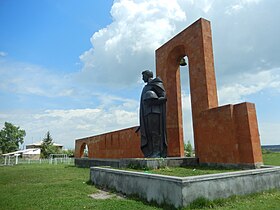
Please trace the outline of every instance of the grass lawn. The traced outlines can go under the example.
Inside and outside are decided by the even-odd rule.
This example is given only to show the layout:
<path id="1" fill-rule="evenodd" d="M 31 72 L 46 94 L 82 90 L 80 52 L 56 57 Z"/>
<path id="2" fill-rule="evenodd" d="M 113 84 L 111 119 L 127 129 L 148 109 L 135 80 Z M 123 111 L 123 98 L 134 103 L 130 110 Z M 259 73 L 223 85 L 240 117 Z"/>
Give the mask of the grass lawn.
<path id="1" fill-rule="evenodd" d="M 41 164 L 33 164 L 29 165 L 21 165 L 6 167 L 0 167 L 0 210 L 19 209 L 96 209 L 135 209 L 139 210 L 146 209 L 163 209 L 135 199 L 121 199 L 113 198 L 106 200 L 96 200 L 87 196 L 96 192 L 97 190 L 94 186 L 87 184 L 89 177 L 89 169 L 77 168 L 73 166 Z M 226 199 L 214 200 L 216 201 L 199 200 L 193 203 L 192 206 L 184 209 L 193 209 L 201 207 L 204 209 L 280 209 L 280 190 L 276 190 L 247 196 L 236 196 Z M 280 165 L 280 153 L 269 153 L 264 155 L 264 163 L 268 165 Z"/>
<path id="2" fill-rule="evenodd" d="M 207 167 L 193 166 L 191 167 L 171 167 L 155 169 L 146 170 L 136 169 L 125 169 L 128 170 L 142 172 L 152 174 L 160 174 L 165 175 L 182 177 L 193 176 L 211 174 L 222 173 L 236 171 L 238 170 L 231 169 L 211 168 Z"/>
<path id="3" fill-rule="evenodd" d="M 280 166 L 280 152 L 269 152 L 264 154 L 263 155 L 263 160 L 265 165 L 273 165 Z"/>
<path id="4" fill-rule="evenodd" d="M 141 201 L 129 199 L 123 199 L 95 200 L 87 196 L 97 191 L 97 190 L 94 186 L 87 184 L 89 177 L 89 169 L 77 168 L 73 166 L 41 164 L 33 164 L 29 165 L 19 165 L 7 167 L 0 167 L 0 210 L 19 209 L 37 210 L 46 209 L 97 209 L 156 209 L 158 208 L 143 204 Z"/>

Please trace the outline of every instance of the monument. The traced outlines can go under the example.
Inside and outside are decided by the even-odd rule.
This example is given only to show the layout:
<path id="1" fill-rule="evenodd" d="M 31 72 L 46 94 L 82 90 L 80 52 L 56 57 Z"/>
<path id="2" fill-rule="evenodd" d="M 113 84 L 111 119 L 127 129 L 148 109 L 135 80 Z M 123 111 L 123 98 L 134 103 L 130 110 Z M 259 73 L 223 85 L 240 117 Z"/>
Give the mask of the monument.
<path id="1" fill-rule="evenodd" d="M 262 156 L 255 108 L 254 104 L 246 102 L 238 104 L 231 104 L 223 106 L 218 106 L 218 101 L 213 57 L 212 40 L 210 22 L 204 19 L 199 19 L 180 33 L 156 50 L 156 73 L 161 79 L 152 79 L 151 71 L 143 72 L 143 80 L 148 83 L 143 89 L 141 100 L 140 112 L 143 119 L 140 119 L 141 136 L 131 128 L 82 139 L 76 141 L 76 151 L 79 156 L 81 145 L 88 143 L 91 148 L 91 157 L 101 157 L 104 152 L 108 158 L 115 157 L 119 159 L 109 159 L 110 163 L 118 160 L 120 168 L 129 167 L 131 168 L 141 166 L 141 162 L 152 163 L 145 165 L 145 170 L 155 162 L 168 163 L 162 166 L 175 166 L 170 161 L 177 159 L 176 162 L 193 158 L 168 158 L 172 157 L 183 157 L 183 136 L 180 77 L 180 65 L 185 65 L 183 58 L 188 57 L 194 140 L 196 157 L 200 160 L 194 165 L 209 165 L 248 168 L 259 168 L 262 163 Z M 210 200 L 232 196 L 249 194 L 271 189 L 280 188 L 280 167 L 265 166 L 260 169 L 252 170 L 243 170 L 225 173 L 185 177 L 170 176 L 104 167 L 91 167 L 90 172 L 90 180 L 97 186 L 108 188 L 129 195 L 136 195 L 150 202 L 156 202 L 161 205 L 168 204 L 176 208 L 186 206 L 197 199 L 205 198 Z M 163 154 L 156 139 L 163 136 L 163 131 L 159 127 L 161 115 L 159 103 L 164 107 L 166 97 L 166 122 L 167 158 L 134 158 L 143 156 L 140 149 L 140 145 L 146 157 L 151 157 Z M 154 133 L 158 134 L 151 138 L 147 136 Z M 155 90 L 154 86 L 160 89 L 160 94 Z M 144 127 L 154 121 L 152 126 Z M 165 86 L 165 92 L 162 86 L 162 81 Z M 101 159 L 93 159 L 94 163 Z M 133 153 L 128 153 L 133 149 Z M 157 101 L 162 98 L 161 102 Z"/>
<path id="2" fill-rule="evenodd" d="M 153 80 L 153 72 L 149 70 L 142 71 L 143 81 L 147 83 L 144 87 L 142 91 L 140 105 L 140 124 L 139 128 L 141 133 L 141 149 L 143 153 L 146 158 L 150 158 L 167 157 L 166 127 L 166 95 L 162 80 L 158 77 Z"/>
<path id="3" fill-rule="evenodd" d="M 255 105 L 247 102 L 235 105 L 231 104 L 219 107 L 218 102 L 214 64 L 212 42 L 212 36 L 210 22 L 201 18 L 160 47 L 156 52 L 156 64 L 157 76 L 160 76 L 166 86 L 166 93 L 168 98 L 167 105 L 167 123 L 168 149 L 168 155 L 173 156 L 182 156 L 183 150 L 183 136 L 181 98 L 180 71 L 179 66 L 181 58 L 188 56 L 190 88 L 195 151 L 195 155 L 199 158 L 199 162 L 205 164 L 226 164 L 253 167 L 259 167 L 262 163 L 262 158 Z"/>
<path id="4" fill-rule="evenodd" d="M 213 54 L 211 29 L 210 22 L 201 18 L 171 39 L 156 50 L 156 73 L 162 80 L 165 86 L 166 96 L 168 100 L 166 102 L 166 125 L 167 157 L 184 157 L 184 151 L 181 95 L 180 72 L 180 62 L 184 56 L 188 56 L 191 101 L 195 150 L 195 154 L 200 164 L 215 165 L 229 165 L 251 167 L 253 168 L 258 167 L 262 164 L 262 158 L 256 113 L 254 104 L 246 102 L 238 104 L 231 104 L 223 106 L 218 106 L 218 102 Z M 76 140 L 75 157 L 80 158 L 83 152 L 83 149 L 87 144 L 89 151 L 88 158 L 139 158 L 144 157 L 140 148 L 144 148 L 139 133 L 135 133 L 137 126 L 125 129 Z"/>

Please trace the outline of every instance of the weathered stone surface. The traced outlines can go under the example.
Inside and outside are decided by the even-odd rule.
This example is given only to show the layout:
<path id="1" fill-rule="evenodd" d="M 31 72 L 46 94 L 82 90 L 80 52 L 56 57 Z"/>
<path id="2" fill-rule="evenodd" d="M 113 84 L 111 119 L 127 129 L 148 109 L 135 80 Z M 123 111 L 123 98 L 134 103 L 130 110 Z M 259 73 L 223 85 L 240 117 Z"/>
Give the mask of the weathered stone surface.
<path id="1" fill-rule="evenodd" d="M 173 205 L 176 207 L 186 206 L 197 198 L 203 197 L 211 200 L 219 198 L 226 198 L 233 195 L 244 195 L 271 189 L 280 188 L 280 167 L 276 167 L 226 173 L 186 177 L 176 177 L 127 171 L 106 168 L 92 167 L 90 178 L 95 185 L 109 188 L 128 195 L 136 195 L 148 201 L 154 201 L 160 204 L 165 203 Z"/>
<path id="2" fill-rule="evenodd" d="M 146 168 L 155 169 L 165 167 L 173 167 L 192 166 L 196 166 L 200 163 L 198 163 L 198 159 L 193 157 L 176 158 L 172 157 L 173 158 L 128 158 L 114 159 L 92 158 L 75 158 L 75 166 L 80 167 L 88 168 L 94 166 L 108 166 L 116 168 Z"/>

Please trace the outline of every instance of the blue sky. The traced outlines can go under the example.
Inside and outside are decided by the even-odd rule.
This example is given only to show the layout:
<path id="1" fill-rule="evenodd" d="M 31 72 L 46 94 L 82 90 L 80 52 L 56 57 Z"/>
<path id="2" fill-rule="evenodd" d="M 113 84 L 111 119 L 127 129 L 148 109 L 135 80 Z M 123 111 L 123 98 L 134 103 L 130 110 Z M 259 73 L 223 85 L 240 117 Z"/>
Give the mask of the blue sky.
<path id="1" fill-rule="evenodd" d="M 280 29 L 278 25 L 280 18 L 280 2 L 275 0 L 199 0 L 195 1 L 191 0 L 112 0 L 84 0 L 80 1 L 68 0 L 0 0 L 0 125 L 7 121 L 17 125 L 26 130 L 25 144 L 40 141 L 49 130 L 55 141 L 64 144 L 66 148 L 73 148 L 75 139 L 136 125 L 138 124 L 139 95 L 144 84 L 141 80 L 141 71 L 145 69 L 155 70 L 154 51 L 175 35 L 200 17 L 211 20 L 216 75 L 220 105 L 248 101 L 256 104 L 260 135 L 262 144 L 279 144 L 280 124 L 279 98 L 280 94 Z M 193 142 L 191 128 L 190 103 L 187 68 L 183 67 L 181 71 L 184 119 L 184 127 L 185 139 Z"/>
<path id="2" fill-rule="evenodd" d="M 89 39 L 93 32 L 98 30 L 111 22 L 110 9 L 112 5 L 112 1 L 96 1 L 84 0 L 79 2 L 72 0 L 61 0 L 57 1 L 41 0 L 42 1 L 26 0 L 23 1 L 17 0 L 10 1 L 4 0 L 0 2 L 1 32 L 1 47 L 3 52 L 8 51 L 10 57 L 20 61 L 40 65 L 53 71 L 73 72 L 77 70 L 76 62 L 79 63 L 79 55 L 90 47 Z"/>

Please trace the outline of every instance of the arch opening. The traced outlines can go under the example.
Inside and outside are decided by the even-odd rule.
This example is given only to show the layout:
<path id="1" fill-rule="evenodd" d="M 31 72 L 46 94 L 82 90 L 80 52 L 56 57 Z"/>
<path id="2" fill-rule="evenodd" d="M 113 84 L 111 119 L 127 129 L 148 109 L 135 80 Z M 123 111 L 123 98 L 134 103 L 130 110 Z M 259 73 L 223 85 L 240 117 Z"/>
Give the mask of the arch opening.
<path id="1" fill-rule="evenodd" d="M 190 87 L 189 66 L 188 56 L 187 56 L 180 57 L 181 62 L 183 58 L 186 64 L 185 66 L 182 66 L 180 62 L 180 73 L 181 93 L 182 113 L 183 133 L 183 137 L 184 145 L 186 145 L 189 141 L 191 144 L 193 149 L 194 147 L 194 138 L 193 131 L 192 110 L 191 104 Z M 192 154 L 187 154 L 190 155 Z"/>
<path id="2" fill-rule="evenodd" d="M 80 156 L 79 154 L 80 158 L 88 158 L 88 145 L 85 143 L 83 143 L 80 149 Z"/>

